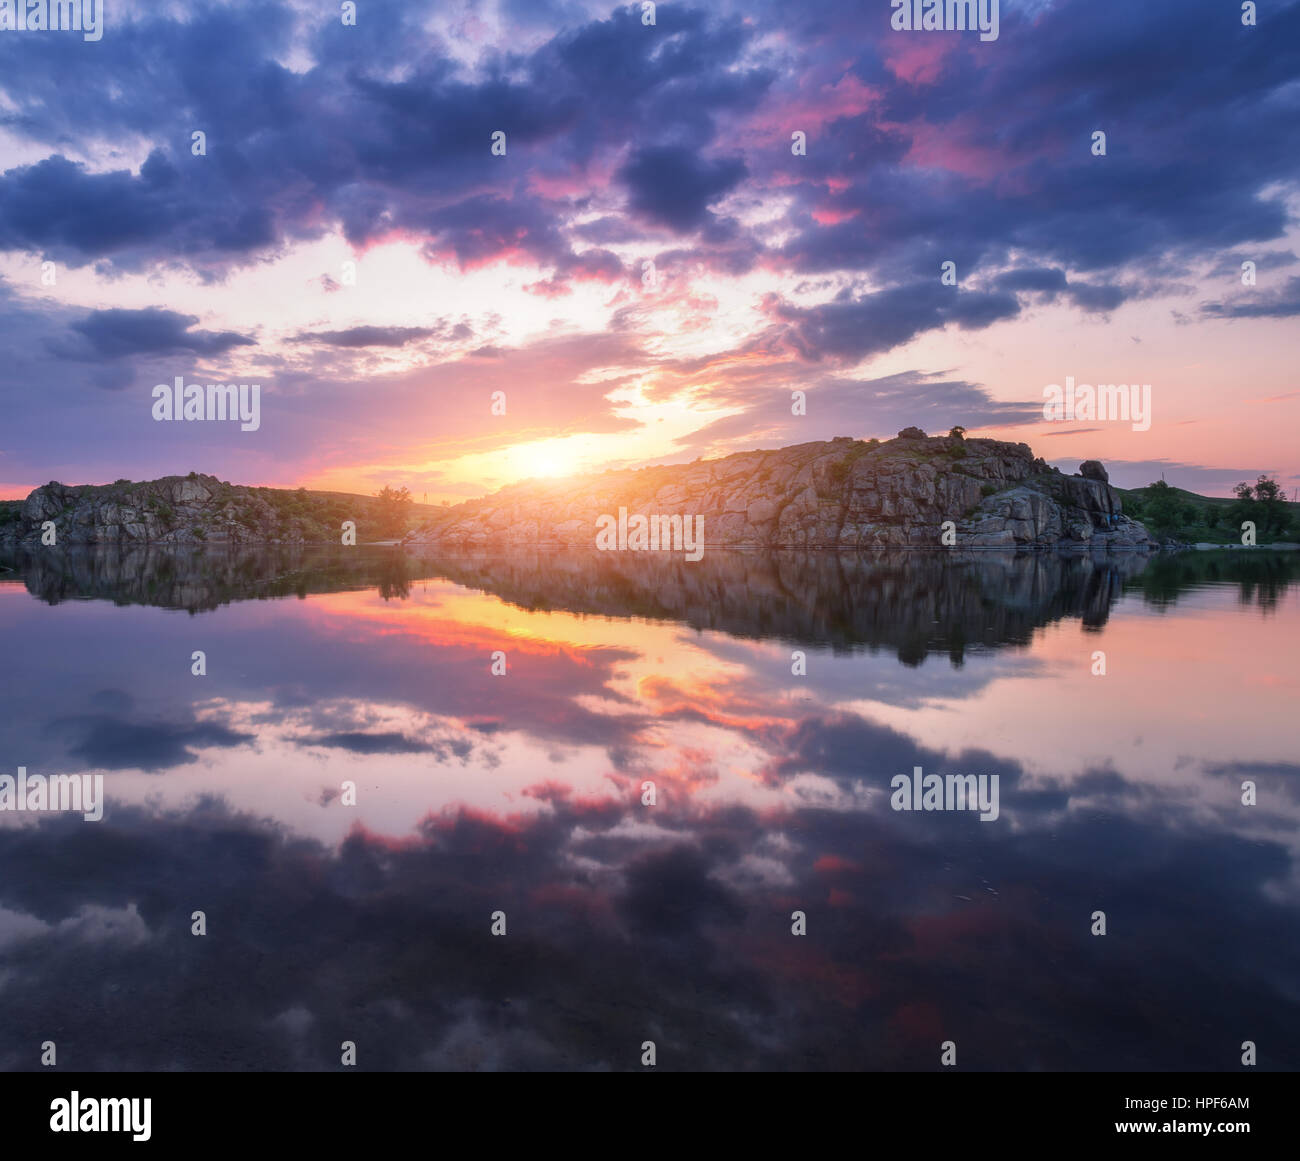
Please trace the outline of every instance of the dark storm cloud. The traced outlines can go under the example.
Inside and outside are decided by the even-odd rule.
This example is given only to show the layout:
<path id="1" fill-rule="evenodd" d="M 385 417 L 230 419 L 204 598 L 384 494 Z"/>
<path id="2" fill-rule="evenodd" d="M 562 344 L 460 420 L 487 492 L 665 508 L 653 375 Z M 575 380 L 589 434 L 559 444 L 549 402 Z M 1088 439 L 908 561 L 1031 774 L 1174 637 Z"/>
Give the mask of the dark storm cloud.
<path id="1" fill-rule="evenodd" d="M 774 68 L 744 60 L 758 30 L 742 15 L 715 15 L 704 7 L 671 4 L 658 11 L 654 32 L 642 25 L 639 4 L 616 9 L 607 19 L 591 21 L 557 36 L 536 53 L 531 62 L 538 78 L 571 90 L 598 111 L 599 116 L 587 116 L 574 132 L 574 148 L 578 158 L 590 158 L 601 145 L 623 150 L 628 142 L 673 144 L 699 148 L 713 140 L 720 115 L 748 111 L 758 103 L 777 80 Z"/>
<path id="2" fill-rule="evenodd" d="M 890 65 L 903 40 L 864 25 L 856 5 L 832 4 L 809 21 L 761 4 L 734 15 L 668 5 L 647 29 L 635 4 L 594 20 L 572 4 L 547 8 L 555 34 L 488 58 L 475 75 L 462 70 L 399 4 L 373 4 L 356 29 L 326 21 L 308 31 L 316 67 L 296 73 L 278 63 L 293 43 L 294 16 L 288 7 L 198 8 L 182 21 L 149 14 L 96 47 L 101 70 L 79 73 L 78 95 L 51 80 L 77 60 L 63 38 L 0 47 L 13 103 L 8 127 L 31 140 L 89 144 L 142 135 L 155 143 L 140 172 L 92 170 L 57 153 L 0 177 L 0 247 L 46 254 L 74 265 L 105 259 L 132 269 L 153 262 L 193 262 L 208 278 L 256 255 L 339 226 L 356 246 L 400 230 L 421 241 L 426 257 L 467 267 L 520 253 L 555 273 L 538 291 L 561 294 L 569 277 L 621 277 L 618 258 L 577 254 L 575 238 L 636 240 L 640 225 L 694 237 L 690 249 L 666 257 L 735 276 L 765 259 L 795 270 L 855 270 L 879 289 L 862 301 L 807 308 L 790 320 L 790 338 L 809 356 L 880 352 L 950 322 L 975 330 L 1016 315 L 1023 293 L 1062 298 L 1086 312 L 1110 312 L 1156 279 L 1149 269 L 1121 282 L 1112 277 L 1066 278 L 1064 271 L 1113 272 L 1163 253 L 1207 252 L 1280 237 L 1287 221 L 1283 199 L 1262 199 L 1259 191 L 1297 176 L 1296 151 L 1276 147 L 1295 127 L 1276 91 L 1300 69 L 1300 5 L 1263 13 L 1261 29 L 1224 36 L 1185 4 L 1159 0 L 1137 13 L 1117 0 L 1006 12 L 1001 40 L 1034 51 L 984 52 L 957 42 L 934 70 L 913 76 Z M 788 105 L 818 107 L 841 82 L 847 30 L 859 33 L 847 76 L 875 94 L 867 112 L 847 108 L 811 131 L 808 157 L 790 157 L 787 134 L 772 129 Z M 760 199 L 773 192 L 789 198 L 790 236 L 773 252 L 748 228 L 715 217 L 710 207 L 729 193 Z M 574 206 L 590 207 L 609 168 L 629 213 L 571 227 Z M 1297 298 L 1291 289 L 1273 301 L 1205 308 L 1230 317 L 1290 318 Z M 963 290 L 938 298 L 938 264 L 956 261 Z M 523 175 L 546 172 L 572 191 L 539 195 Z M 1110 125 L 1108 157 L 1090 156 L 1089 133 Z M 191 155 L 189 133 L 198 126 L 208 134 L 208 156 Z M 497 129 L 507 131 L 509 157 L 494 157 L 487 146 Z M 110 83 L 114 74 L 148 79 L 124 92 Z M 783 34 L 780 53 L 760 43 L 774 28 Z M 748 119 L 765 133 L 732 134 Z M 997 109 L 998 133 L 988 133 L 988 110 Z M 979 275 L 1002 271 L 982 290 Z"/>
<path id="3" fill-rule="evenodd" d="M 86 317 L 69 325 L 74 337 L 47 343 L 49 351 L 61 359 L 85 362 L 122 359 L 138 355 L 168 355 L 186 353 L 206 356 L 220 354 L 237 347 L 256 345 L 252 338 L 232 332 L 195 331 L 198 317 L 158 308 L 96 310 Z"/>
<path id="4" fill-rule="evenodd" d="M 429 748 L 417 740 L 397 732 L 368 733 L 360 732 L 338 732 L 300 739 L 299 745 L 343 749 L 362 754 L 397 753 L 417 753 L 425 751 Z"/>
<path id="5" fill-rule="evenodd" d="M 340 331 L 302 333 L 296 336 L 296 341 L 323 344 L 327 346 L 348 348 L 383 347 L 399 347 L 441 332 L 435 328 L 367 325 L 355 327 Z"/>
<path id="6" fill-rule="evenodd" d="M 1279 319 L 1300 316 L 1300 276 L 1292 276 L 1280 291 L 1261 296 L 1261 300 L 1239 300 L 1230 304 L 1218 302 L 1203 304 L 1202 313 L 1204 317 L 1231 319 L 1269 318 Z"/>
<path id="7" fill-rule="evenodd" d="M 942 285 L 937 278 L 855 297 L 843 292 L 836 300 L 819 306 L 801 307 L 778 301 L 769 302 L 768 314 L 776 321 L 775 335 L 803 359 L 816 362 L 826 358 L 854 361 L 902 345 L 921 332 L 954 323 L 962 329 L 978 329 L 1020 313 L 1017 298 L 1011 293 L 966 291 Z"/>
<path id="8" fill-rule="evenodd" d="M 1260 197 L 1271 181 L 1295 181 L 1300 153 L 1279 145 L 1296 139 L 1294 108 L 1277 91 L 1300 71 L 1300 6 L 1293 4 L 1265 15 L 1259 30 L 1243 28 L 1212 5 L 1163 0 L 1136 9 L 1117 0 L 1052 4 L 1029 17 L 1011 8 L 1004 12 L 998 53 L 955 41 L 932 73 L 902 78 L 882 66 L 881 55 L 903 46 L 900 36 L 863 48 L 853 73 L 880 93 L 872 115 L 847 114 L 812 135 L 806 165 L 784 167 L 798 182 L 797 205 L 855 213 L 852 219 L 824 226 L 794 214 L 799 231 L 782 249 L 798 269 L 867 269 L 896 282 L 954 259 L 964 277 L 1016 251 L 1031 269 L 1057 265 L 1083 271 L 1110 270 L 1178 252 L 1201 257 L 1220 248 L 1282 237 L 1288 214 L 1279 200 Z M 913 170 L 900 162 L 909 145 L 926 147 L 929 171 Z M 1083 292 L 1086 309 L 1111 309 L 1120 293 L 1111 289 L 1100 300 Z M 1108 130 L 1107 157 L 1091 156 L 1091 133 Z M 828 196 L 828 177 L 848 186 Z M 873 127 L 876 116 L 891 127 L 886 135 Z"/>
<path id="9" fill-rule="evenodd" d="M 461 740 L 427 742 L 395 731 L 381 732 L 342 731 L 304 738 L 297 743 L 301 746 L 341 749 L 361 755 L 427 753 L 444 762 L 453 755 L 463 760 L 471 754 L 472 748 L 469 743 Z"/>
<path id="10" fill-rule="evenodd" d="M 530 53 L 505 55 L 474 80 L 459 74 L 439 45 L 413 26 L 375 40 L 381 25 L 419 25 L 398 7 L 371 5 L 357 29 L 342 30 L 326 22 L 311 36 L 318 67 L 296 74 L 272 59 L 288 51 L 292 19 L 289 8 L 191 10 L 184 21 L 149 15 L 97 47 L 99 71 L 80 70 L 76 109 L 66 87 L 49 83 L 50 71 L 72 67 L 65 49 L 44 42 L 25 55 L 0 44 L 8 88 L 19 108 L 8 124 L 32 140 L 94 142 L 136 134 L 154 138 L 155 148 L 139 172 L 95 172 L 60 155 L 11 169 L 0 180 L 0 247 L 44 253 L 75 266 L 106 257 L 130 269 L 151 261 L 190 261 L 210 275 L 296 238 L 316 237 L 336 221 L 357 246 L 396 229 L 429 236 L 427 252 L 471 264 L 520 248 L 545 265 L 571 263 L 576 257 L 561 228 L 569 199 L 550 200 L 513 187 L 534 163 L 556 164 L 582 188 L 584 170 L 596 157 L 653 131 L 698 146 L 711 139 L 719 112 L 750 108 L 773 77 L 739 62 L 753 31 L 693 10 L 666 10 L 649 36 L 632 8 L 557 34 Z M 697 183 L 679 206 L 643 166 L 634 172 L 648 208 L 678 222 L 697 212 L 695 203 L 739 179 L 740 163 L 691 163 L 683 156 L 672 171 Z M 121 93 L 108 78 L 121 75 L 147 77 L 148 82 Z M 207 135 L 207 156 L 193 156 L 189 133 L 200 127 Z M 510 160 L 490 153 L 493 132 L 506 132 Z M 389 74 L 398 47 L 408 75 L 396 81 Z M 412 43 L 425 46 L 410 69 Z"/>
<path id="11" fill-rule="evenodd" d="M 1114 309 L 1123 303 L 1128 296 L 1123 288 L 1113 285 L 1068 281 L 1065 272 L 1058 268 L 1041 268 L 1026 267 L 1008 271 L 994 278 L 993 285 L 999 290 L 1015 292 L 1035 292 L 1050 302 L 1064 295 L 1083 309 L 1094 312 L 1102 312 Z"/>
<path id="12" fill-rule="evenodd" d="M 131 270 L 153 261 L 167 262 L 204 257 L 218 263 L 272 247 L 279 235 L 270 206 L 249 201 L 247 193 L 229 189 L 224 197 L 219 189 L 227 183 L 220 177 L 195 177 L 190 170 L 183 182 L 173 164 L 155 149 L 136 176 L 124 170 L 96 174 L 58 154 L 30 166 L 19 166 L 0 175 L 0 249 L 36 252 L 77 267 L 102 258 L 112 258 Z"/>
<path id="13" fill-rule="evenodd" d="M 1113 310 L 1120 306 L 1130 295 L 1124 288 L 1111 284 L 1097 284 L 1074 282 L 1066 288 L 1067 295 L 1083 310 L 1094 313 L 1102 313 Z"/>
<path id="14" fill-rule="evenodd" d="M 736 186 L 746 175 L 746 166 L 740 158 L 704 160 L 687 149 L 666 146 L 637 149 L 617 176 L 628 187 L 630 208 L 652 223 L 667 226 L 679 233 L 689 232 L 704 224 L 710 205 Z"/>
<path id="15" fill-rule="evenodd" d="M 1243 251 L 1224 253 L 1208 272 L 1211 277 L 1228 277 L 1239 286 L 1242 273 L 1242 263 L 1246 261 L 1255 263 L 1257 273 L 1262 274 L 1293 265 L 1300 259 L 1294 252 L 1287 250 L 1279 250 L 1263 252 L 1253 250 L 1249 252 Z"/>
<path id="16" fill-rule="evenodd" d="M 1055 294 L 1065 290 L 1067 286 L 1067 279 L 1064 271 L 1058 268 L 1040 268 L 1026 267 L 1006 272 L 994 280 L 997 289 L 1012 291 L 1034 291 L 1049 294 Z"/>
<path id="17" fill-rule="evenodd" d="M 1206 767 L 1207 774 L 1239 783 L 1249 780 L 1255 783 L 1256 801 L 1268 804 L 1275 794 L 1295 803 L 1300 803 L 1300 763 L 1288 762 L 1236 762 Z"/>
<path id="18" fill-rule="evenodd" d="M 507 198 L 494 195 L 478 195 L 431 211 L 420 224 L 429 237 L 423 249 L 429 257 L 453 256 L 462 268 L 484 263 L 517 249 L 527 253 L 543 266 L 561 255 L 568 256 L 568 250 L 548 210 L 540 203 L 523 197 Z"/>

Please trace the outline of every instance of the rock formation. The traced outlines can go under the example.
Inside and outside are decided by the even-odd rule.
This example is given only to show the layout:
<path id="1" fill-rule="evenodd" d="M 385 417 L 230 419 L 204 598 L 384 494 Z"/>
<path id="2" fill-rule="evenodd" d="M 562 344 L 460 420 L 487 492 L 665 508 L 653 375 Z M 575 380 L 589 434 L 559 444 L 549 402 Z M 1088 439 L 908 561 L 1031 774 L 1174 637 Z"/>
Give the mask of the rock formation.
<path id="1" fill-rule="evenodd" d="M 405 544 L 488 549 L 557 545 L 593 547 L 600 517 L 616 517 L 622 507 L 631 515 L 701 517 L 706 549 L 940 547 L 945 521 L 956 526 L 956 548 L 1007 548 L 1079 545 L 1108 548 L 1156 548 L 1144 525 L 1127 518 L 1100 462 L 1086 461 L 1081 475 L 1065 476 L 1034 456 L 1028 445 L 959 436 L 928 437 L 919 428 L 909 428 L 885 443 L 841 438 L 687 464 L 610 472 L 571 480 L 525 481 L 480 499 L 440 510 L 406 539 Z M 374 498 L 237 486 L 195 473 L 148 482 L 93 486 L 45 485 L 31 492 L 15 519 L 0 523 L 0 544 L 37 544 L 43 522 L 53 521 L 59 545 L 234 544 L 338 542 L 341 520 L 355 520 L 359 541 L 383 539 Z"/>
<path id="2" fill-rule="evenodd" d="M 339 541 L 342 520 L 355 520 L 359 540 L 380 539 L 376 498 L 348 494 L 238 486 L 201 473 L 142 482 L 120 481 L 114 484 L 70 486 L 53 481 L 32 491 L 14 518 L 0 524 L 0 544 L 40 544 L 43 523 L 53 521 L 57 545 L 205 545 L 295 544 Z"/>
<path id="3" fill-rule="evenodd" d="M 1049 467 L 1024 444 L 956 436 L 928 437 L 917 428 L 906 428 L 896 439 L 881 443 L 841 438 L 681 465 L 617 471 L 570 480 L 525 482 L 444 510 L 410 535 L 404 543 L 490 549 L 548 545 L 593 546 L 598 519 L 625 508 L 629 514 L 702 516 L 706 548 L 817 548 L 940 547 L 943 522 L 954 522 L 957 547 L 1006 548 L 1072 545 L 1149 549 L 1157 546 L 1142 524 L 1123 516 L 1119 494 L 1103 479 L 1064 475 Z"/>

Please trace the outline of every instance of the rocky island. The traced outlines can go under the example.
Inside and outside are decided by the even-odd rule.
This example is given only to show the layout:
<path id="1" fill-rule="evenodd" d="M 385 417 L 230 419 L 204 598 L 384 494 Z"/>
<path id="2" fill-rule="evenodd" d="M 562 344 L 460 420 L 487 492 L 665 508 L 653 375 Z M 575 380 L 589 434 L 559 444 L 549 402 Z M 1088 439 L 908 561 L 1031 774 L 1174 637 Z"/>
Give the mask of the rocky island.
<path id="1" fill-rule="evenodd" d="M 40 546 L 45 525 L 52 524 L 56 546 L 93 545 L 137 546 L 142 545 L 181 546 L 340 543 L 340 528 L 345 519 L 356 523 L 358 542 L 398 538 L 408 530 L 402 516 L 387 509 L 379 498 L 342 493 L 236 485 L 209 475 L 192 472 L 185 476 L 169 476 L 151 481 L 120 480 L 110 485 L 66 485 L 55 481 L 34 489 L 23 502 L 0 504 L 0 546 Z M 417 513 L 434 509 L 412 504 Z"/>
<path id="2" fill-rule="evenodd" d="M 598 523 L 623 510 L 647 515 L 672 514 L 700 520 L 706 549 L 939 547 L 946 542 L 962 548 L 1045 548 L 1067 546 L 1148 550 L 1158 546 L 1143 524 L 1124 515 L 1121 498 L 1098 461 L 1085 461 L 1077 475 L 1065 475 L 1035 456 L 1027 444 L 951 435 L 932 437 L 913 427 L 886 441 L 841 438 L 676 465 L 620 470 L 569 479 L 523 481 L 485 497 L 444 508 L 418 507 L 419 524 L 401 543 L 410 548 L 593 547 Z M 8 509 L 0 523 L 0 544 L 37 545 L 49 521 L 60 544 L 262 544 L 338 543 L 342 520 L 355 521 L 360 542 L 395 536 L 376 497 L 238 486 L 193 472 L 149 482 L 70 486 L 51 481 Z"/>
<path id="3" fill-rule="evenodd" d="M 1085 461 L 1078 475 L 1066 476 L 1035 456 L 1027 444 L 951 435 L 932 438 L 913 426 L 887 442 L 841 438 L 676 465 L 616 471 L 576 479 L 527 481 L 440 511 L 405 539 L 405 545 L 477 548 L 593 545 L 597 521 L 621 510 L 646 514 L 686 514 L 703 518 L 705 547 L 738 549 L 940 547 L 944 522 L 953 522 L 957 547 L 1004 548 L 1075 546 L 1144 550 L 1158 547 L 1144 525 L 1123 515 L 1121 499 L 1098 461 Z"/>

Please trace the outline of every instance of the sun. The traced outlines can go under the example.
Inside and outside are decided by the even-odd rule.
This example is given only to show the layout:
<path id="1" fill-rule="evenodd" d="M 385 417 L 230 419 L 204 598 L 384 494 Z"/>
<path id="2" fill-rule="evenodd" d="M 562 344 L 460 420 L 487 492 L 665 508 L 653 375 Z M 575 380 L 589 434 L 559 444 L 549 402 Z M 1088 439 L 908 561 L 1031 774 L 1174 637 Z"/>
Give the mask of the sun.
<path id="1" fill-rule="evenodd" d="M 537 478 L 557 478 L 572 474 L 574 467 L 560 440 L 545 440 L 512 448 L 508 453 L 511 467 L 520 479 Z"/>

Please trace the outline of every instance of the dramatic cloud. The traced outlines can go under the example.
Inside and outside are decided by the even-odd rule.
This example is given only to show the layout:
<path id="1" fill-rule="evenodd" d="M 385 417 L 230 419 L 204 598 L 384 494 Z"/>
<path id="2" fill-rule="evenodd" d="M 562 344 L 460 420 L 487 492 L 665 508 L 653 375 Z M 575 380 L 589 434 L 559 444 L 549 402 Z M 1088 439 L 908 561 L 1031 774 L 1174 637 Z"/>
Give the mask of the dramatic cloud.
<path id="1" fill-rule="evenodd" d="M 680 233 L 688 232 L 703 224 L 710 205 L 740 182 L 746 174 L 745 163 L 739 158 L 704 161 L 685 149 L 670 147 L 652 147 L 637 151 L 619 173 L 619 177 L 629 188 L 629 203 L 632 209 L 654 223 L 665 225 Z"/>
<path id="2" fill-rule="evenodd" d="M 1041 416 L 1041 403 L 999 403 L 980 385 L 910 372 L 867 380 L 821 377 L 807 382 L 810 413 L 805 416 L 792 415 L 789 392 L 778 390 L 757 391 L 744 380 L 718 388 L 718 399 L 739 409 L 737 413 L 706 424 L 680 443 L 683 451 L 740 450 L 842 436 L 890 438 L 906 426 L 918 425 L 932 433 L 945 433 L 958 424 L 970 429 L 983 426 L 1011 426 L 1032 422 Z"/>
<path id="3" fill-rule="evenodd" d="M 368 326 L 361 326 L 344 330 L 297 335 L 297 341 L 319 343 L 329 346 L 347 348 L 384 347 L 398 347 L 440 333 L 433 328 Z M 469 331 L 466 327 L 463 337 L 469 338 Z"/>
<path id="4" fill-rule="evenodd" d="M 902 344 L 923 331 L 953 323 L 964 329 L 982 328 L 1000 319 L 1015 317 L 1020 308 L 1014 295 L 1007 293 L 987 293 L 954 290 L 934 279 L 854 297 L 845 292 L 834 302 L 806 309 L 779 302 L 770 303 L 769 313 L 779 324 L 777 335 L 803 359 L 814 362 L 826 358 L 854 361 Z"/>
<path id="5" fill-rule="evenodd" d="M 911 344 L 1019 330 L 1043 313 L 1090 327 L 1123 310 L 1176 298 L 1146 318 L 1242 321 L 1273 336 L 1300 311 L 1300 280 L 1277 276 L 1292 261 L 1300 173 L 1294 79 L 1300 72 L 1300 2 L 1264 5 L 1258 28 L 1243 28 L 1212 0 L 1082 0 L 1006 5 L 995 45 L 964 34 L 902 35 L 849 0 L 798 13 L 777 4 L 664 5 L 647 26 L 638 7 L 576 2 L 504 5 L 471 20 L 374 0 L 355 28 L 283 3 L 197 3 L 181 9 L 134 9 L 93 47 L 63 36 L 0 40 L 0 114 L 8 143 L 0 174 L 0 252 L 16 269 L 42 261 L 108 278 L 227 289 L 267 267 L 282 273 L 254 326 L 185 304 L 150 312 L 129 301 L 24 283 L 0 312 L 0 340 L 38 394 L 56 373 L 23 350 L 34 342 L 76 369 L 48 393 L 64 402 L 107 388 L 124 409 L 129 387 L 152 382 L 149 358 L 256 352 L 268 395 L 267 439 L 303 440 L 272 455 L 180 430 L 170 438 L 252 472 L 273 461 L 301 477 L 311 447 L 340 464 L 432 463 L 501 441 L 502 426 L 467 405 L 562 338 L 594 352 L 571 378 L 545 383 L 548 407 L 510 437 L 538 440 L 636 429 L 645 398 L 710 412 L 747 364 L 807 390 L 829 369 L 888 357 Z M 432 315 L 446 318 L 447 279 L 491 278 L 508 305 L 477 284 L 450 332 L 385 287 L 354 285 L 336 263 L 399 250 L 430 279 Z M 39 478 L 52 469 L 43 410 L 19 399 L 10 409 L 14 478 Z M 136 475 L 167 458 L 131 415 L 85 405 L 86 430 L 112 431 Z M 327 297 L 276 332 L 273 305 L 296 286 Z M 918 355 L 911 372 L 942 366 L 1004 398 L 1022 390 L 948 358 L 927 368 Z M 606 379 L 596 350 L 613 332 L 641 352 Z M 699 386 L 673 373 L 707 343 L 714 377 Z M 394 431 L 430 430 L 433 414 L 447 437 L 435 446 L 404 448 Z M 514 367 L 495 367 L 449 347 L 511 350 Z M 352 409 L 362 382 L 376 428 L 362 435 Z M 421 394 L 451 381 L 459 406 L 424 405 Z M 1224 286 L 1246 260 L 1258 263 L 1258 287 Z M 641 281 L 647 259 L 663 279 L 653 301 Z M 677 444 L 701 445 L 710 414 Z M 1096 130 L 1108 133 L 1104 156 L 1091 148 Z M 712 433 L 745 442 L 736 423 Z M 957 285 L 939 281 L 950 261 Z"/>
<path id="6" fill-rule="evenodd" d="M 1202 308 L 1202 312 L 1206 317 L 1235 319 L 1254 318 L 1291 318 L 1300 315 L 1300 276 L 1292 276 L 1280 291 L 1263 297 L 1262 301 L 1239 301 L 1231 304 L 1217 303 L 1207 303 Z"/>
<path id="7" fill-rule="evenodd" d="M 209 332 L 192 330 L 199 318 L 157 308 L 140 310 L 111 309 L 96 311 L 87 317 L 71 324 L 74 337 L 66 341 L 53 341 L 47 344 L 52 354 L 64 359 L 85 362 L 121 359 L 137 355 L 170 355 L 184 353 L 199 355 L 221 354 L 235 347 L 255 345 L 252 338 L 231 332 Z"/>

